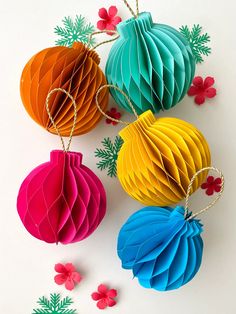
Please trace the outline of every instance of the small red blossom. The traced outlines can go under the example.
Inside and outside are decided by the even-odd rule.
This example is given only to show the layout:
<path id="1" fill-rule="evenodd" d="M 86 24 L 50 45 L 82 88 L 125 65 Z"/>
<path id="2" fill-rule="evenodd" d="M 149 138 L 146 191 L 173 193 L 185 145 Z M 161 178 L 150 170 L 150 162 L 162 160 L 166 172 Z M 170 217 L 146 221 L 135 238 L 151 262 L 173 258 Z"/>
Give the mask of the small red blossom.
<path id="1" fill-rule="evenodd" d="M 56 272 L 60 273 L 56 275 L 55 274 L 54 280 L 56 284 L 61 285 L 65 284 L 65 288 L 68 290 L 73 290 L 75 286 L 75 284 L 80 282 L 82 278 L 79 272 L 78 273 L 75 267 L 72 263 L 67 263 L 64 265 L 60 263 L 57 263 L 54 268 Z"/>
<path id="2" fill-rule="evenodd" d="M 206 190 L 206 194 L 210 196 L 214 194 L 214 192 L 220 192 L 221 188 L 222 180 L 220 177 L 215 178 L 212 176 L 208 176 L 206 182 L 201 185 L 201 188 Z"/>
<path id="3" fill-rule="evenodd" d="M 116 29 L 116 25 L 120 23 L 123 20 L 118 16 L 116 16 L 118 11 L 116 7 L 117 6 L 110 6 L 110 7 L 108 10 L 108 11 L 104 8 L 99 9 L 98 15 L 102 19 L 97 22 L 97 28 L 100 30 L 110 30 L 115 31 Z M 107 34 L 112 35 L 114 34 L 111 32 L 107 32 Z"/>
<path id="4" fill-rule="evenodd" d="M 117 295 L 117 290 L 113 289 L 108 289 L 108 287 L 106 285 L 102 284 L 98 286 L 98 292 L 94 292 L 91 296 L 93 300 L 98 301 L 97 303 L 97 307 L 102 310 L 108 307 L 112 307 L 112 306 L 116 305 L 116 301 L 114 299 Z"/>
<path id="5" fill-rule="evenodd" d="M 195 96 L 194 100 L 197 105 L 201 105 L 205 102 L 206 98 L 214 98 L 216 95 L 216 89 L 213 87 L 212 86 L 214 85 L 215 81 L 213 77 L 206 77 L 204 81 L 203 78 L 199 76 L 198 76 L 193 79 L 193 84 L 190 88 L 188 92 L 188 95 L 191 96 Z"/>
<path id="6" fill-rule="evenodd" d="M 105 113 L 112 118 L 116 119 L 120 119 L 121 117 L 121 113 L 117 111 L 117 109 L 116 108 L 112 108 Z M 107 124 L 117 125 L 118 123 L 119 122 L 111 121 L 113 120 L 107 118 L 106 121 Z"/>

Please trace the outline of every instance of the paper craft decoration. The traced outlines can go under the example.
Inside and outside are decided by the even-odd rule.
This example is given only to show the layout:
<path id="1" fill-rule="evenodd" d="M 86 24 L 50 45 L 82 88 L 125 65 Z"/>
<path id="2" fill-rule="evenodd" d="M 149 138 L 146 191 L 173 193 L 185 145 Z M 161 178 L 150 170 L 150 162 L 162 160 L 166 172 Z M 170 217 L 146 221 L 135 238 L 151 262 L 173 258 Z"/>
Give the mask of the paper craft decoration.
<path id="1" fill-rule="evenodd" d="M 201 34 L 202 32 L 202 28 L 203 27 L 198 24 L 194 25 L 192 29 L 190 30 L 187 25 L 183 26 L 179 29 L 182 35 L 186 38 L 189 43 L 193 53 L 196 63 L 201 63 L 204 61 L 202 56 L 208 56 L 211 52 L 211 48 L 206 45 L 210 42 L 210 37 L 207 33 Z"/>
<path id="2" fill-rule="evenodd" d="M 222 179 L 219 177 L 214 178 L 213 176 L 208 176 L 206 182 L 202 183 L 201 187 L 204 191 L 205 190 L 206 195 L 211 196 L 215 193 L 219 193 L 221 191 Z"/>
<path id="3" fill-rule="evenodd" d="M 98 226 L 104 217 L 106 210 L 106 197 L 104 187 L 96 175 L 88 168 L 82 164 L 82 154 L 74 152 L 66 152 L 59 150 L 53 150 L 50 155 L 50 161 L 42 164 L 34 169 L 25 179 L 20 188 L 17 200 L 17 207 L 19 215 L 25 227 L 30 234 L 39 239 L 48 243 L 59 243 L 67 244 L 80 241 L 88 237 Z"/>
<path id="4" fill-rule="evenodd" d="M 83 43 L 75 42 L 71 48 L 61 46 L 48 48 L 41 51 L 32 57 L 26 65 L 22 73 L 20 87 L 22 101 L 29 115 L 40 125 L 50 132 L 55 134 L 56 132 L 49 118 L 45 108 L 45 103 L 48 93 L 55 88 L 62 88 L 68 91 L 72 95 L 76 102 L 77 106 L 77 116 L 76 127 L 74 131 L 74 135 L 80 135 L 88 132 L 96 126 L 102 116 L 96 106 L 95 97 L 96 92 L 100 86 L 106 84 L 106 79 L 102 71 L 99 66 L 100 59 L 97 53 L 93 50 L 89 50 Z M 50 103 L 50 110 L 55 122 L 63 136 L 69 136 L 70 131 L 73 123 L 74 112 L 71 99 L 65 94 L 57 93 L 52 96 Z M 100 104 L 105 112 L 108 104 L 108 91 L 104 89 L 100 95 Z"/>
<path id="5" fill-rule="evenodd" d="M 149 109 L 156 113 L 162 110 L 168 110 L 179 102 L 186 94 L 189 88 L 195 73 L 195 60 L 191 48 L 189 44 L 182 34 L 175 29 L 167 25 L 153 23 L 151 14 L 147 12 L 142 12 L 136 18 L 132 18 L 118 24 L 117 29 L 120 37 L 113 45 L 109 54 L 106 66 L 106 75 L 108 84 L 115 85 L 125 92 L 130 98 L 138 114 L 142 113 Z M 111 93 L 116 102 L 127 111 L 131 112 L 131 108 L 125 103 L 122 95 L 116 90 L 111 90 Z"/>
<path id="6" fill-rule="evenodd" d="M 117 157 L 123 143 L 123 141 L 120 136 L 116 136 L 113 144 L 111 140 L 109 137 L 103 139 L 102 142 L 104 149 L 97 148 L 95 152 L 95 157 L 102 159 L 96 164 L 98 169 L 103 170 L 107 169 L 107 175 L 111 177 L 116 177 L 117 175 Z"/>
<path id="7" fill-rule="evenodd" d="M 115 306 L 117 302 L 115 301 L 117 300 L 113 299 L 117 297 L 117 290 L 115 289 L 109 289 L 106 285 L 102 284 L 101 283 L 98 287 L 98 291 L 92 293 L 91 296 L 94 301 L 97 301 L 97 307 L 101 310 L 103 310 L 107 308 L 107 307 L 111 307 Z"/>
<path id="8" fill-rule="evenodd" d="M 91 43 L 90 44 L 92 47 L 95 43 L 95 41 L 92 37 L 89 41 L 89 37 L 95 30 L 94 26 L 90 23 L 86 23 L 85 17 L 81 15 L 76 15 L 74 22 L 70 16 L 64 18 L 62 21 L 64 28 L 60 26 L 56 26 L 54 29 L 54 33 L 61 37 L 60 38 L 56 40 L 55 44 L 59 46 L 63 46 L 72 47 L 73 43 L 76 42 L 81 42 L 85 44 Z"/>
<path id="9" fill-rule="evenodd" d="M 140 284 L 146 288 L 152 288 L 161 291 L 173 290 L 178 288 L 190 281 L 198 271 L 202 261 L 203 243 L 202 239 L 200 235 L 202 231 L 202 224 L 197 220 L 186 221 L 184 217 L 184 209 L 181 205 L 173 209 L 169 207 L 165 208 L 161 207 L 146 207 L 133 214 L 123 226 L 120 231 L 118 239 L 118 255 L 122 262 L 122 268 L 133 270 L 133 275 L 138 278 Z"/>
<path id="10" fill-rule="evenodd" d="M 213 86 L 215 82 L 214 78 L 209 76 L 204 79 L 200 76 L 198 76 L 194 78 L 191 86 L 188 92 L 189 97 L 190 96 L 194 96 L 194 100 L 197 105 L 202 105 L 208 98 L 210 99 L 215 97 L 217 93 L 216 88 L 213 87 Z"/>
<path id="11" fill-rule="evenodd" d="M 65 283 L 65 288 L 68 290 L 72 291 L 75 287 L 75 286 L 81 282 L 82 278 L 81 274 L 78 271 L 75 266 L 71 263 L 61 264 L 63 263 L 59 263 L 55 264 L 54 268 L 57 273 L 58 274 L 54 276 L 54 280 L 56 284 L 60 285 L 64 285 Z"/>
<path id="12" fill-rule="evenodd" d="M 118 11 L 118 10 L 116 6 L 110 6 L 108 10 L 103 7 L 104 8 L 99 9 L 98 14 L 100 18 L 98 22 L 97 23 L 97 28 L 102 31 L 107 30 L 107 34 L 110 35 L 114 35 L 114 33 L 113 32 L 109 32 L 109 30 L 112 31 L 116 30 L 117 24 L 118 24 L 123 20 L 117 15 Z"/>
<path id="13" fill-rule="evenodd" d="M 199 170 L 191 180 L 188 188 L 185 206 L 168 207 L 156 207 L 154 206 L 146 207 L 133 214 L 122 227 L 119 233 L 117 249 L 118 255 L 121 260 L 123 269 L 132 269 L 134 277 L 137 277 L 140 284 L 146 288 L 152 288 L 160 291 L 164 291 L 176 289 L 187 283 L 195 276 L 199 269 L 201 264 L 203 252 L 203 242 L 201 236 L 201 232 L 203 231 L 202 224 L 196 217 L 203 212 L 213 206 L 223 193 L 224 185 L 224 178 L 222 174 L 218 169 L 212 167 L 208 167 Z M 193 214 L 189 211 L 189 198 L 191 187 L 194 181 L 202 172 L 208 170 L 215 170 L 220 173 L 222 182 L 221 191 L 211 203 L 197 213 Z"/>
<path id="14" fill-rule="evenodd" d="M 107 114 L 107 115 L 115 119 L 120 119 L 121 117 L 121 113 L 116 109 L 118 108 L 113 107 L 105 113 Z M 106 119 L 106 124 L 116 125 L 119 123 L 111 120 L 112 119 L 106 118 Z"/>
<path id="15" fill-rule="evenodd" d="M 175 118 L 156 118 L 150 110 L 140 115 L 137 120 L 121 130 L 119 134 L 124 142 L 119 152 L 117 162 L 117 176 L 123 188 L 130 196 L 146 205 L 166 206 L 177 203 L 186 197 L 186 192 L 191 178 L 199 169 L 210 166 L 211 162 L 209 147 L 203 135 L 192 125 L 182 120 Z M 194 183 L 191 192 L 193 192 L 206 180 L 207 172 L 200 174 Z"/>
<path id="16" fill-rule="evenodd" d="M 66 298 L 61 299 L 60 294 L 52 293 L 54 294 L 50 294 L 50 300 L 49 300 L 45 297 L 40 297 L 37 303 L 41 306 L 37 309 L 34 309 L 32 314 L 50 314 L 48 313 L 57 314 L 75 314 L 78 312 L 74 309 L 69 309 L 68 307 L 73 304 L 73 302 L 71 298 L 67 296 Z"/>

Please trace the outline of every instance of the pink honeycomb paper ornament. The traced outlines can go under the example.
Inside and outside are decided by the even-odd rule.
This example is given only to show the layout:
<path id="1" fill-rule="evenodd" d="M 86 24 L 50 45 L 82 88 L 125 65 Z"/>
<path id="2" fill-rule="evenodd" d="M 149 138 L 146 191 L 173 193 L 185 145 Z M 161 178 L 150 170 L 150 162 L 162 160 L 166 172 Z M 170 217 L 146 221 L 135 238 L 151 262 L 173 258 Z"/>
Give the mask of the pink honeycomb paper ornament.
<path id="1" fill-rule="evenodd" d="M 50 161 L 40 165 L 30 172 L 23 182 L 20 188 L 17 200 L 17 207 L 19 215 L 25 227 L 30 234 L 39 239 L 48 243 L 59 243 L 67 244 L 80 241 L 89 236 L 98 226 L 104 217 L 106 210 L 106 196 L 104 188 L 101 182 L 95 174 L 88 168 L 82 164 L 82 154 L 75 152 L 65 152 L 61 150 L 52 150 L 50 156 Z"/>

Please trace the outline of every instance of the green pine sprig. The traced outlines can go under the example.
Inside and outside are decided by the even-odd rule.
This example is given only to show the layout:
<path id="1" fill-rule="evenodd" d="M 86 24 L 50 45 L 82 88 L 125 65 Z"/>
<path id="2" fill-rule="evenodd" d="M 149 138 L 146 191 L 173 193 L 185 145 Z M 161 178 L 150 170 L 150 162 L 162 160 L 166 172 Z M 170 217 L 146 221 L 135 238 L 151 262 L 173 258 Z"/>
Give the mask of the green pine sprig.
<path id="1" fill-rule="evenodd" d="M 54 294 L 50 294 L 50 301 L 45 297 L 40 297 L 37 303 L 41 306 L 37 309 L 34 309 L 32 314 L 76 314 L 76 310 L 68 309 L 68 308 L 73 302 L 71 298 L 67 297 L 61 300 L 60 295 L 55 293 Z"/>
<path id="2" fill-rule="evenodd" d="M 95 152 L 95 157 L 97 157 L 101 159 L 97 164 L 98 169 L 103 170 L 107 169 L 107 175 L 111 177 L 116 177 L 117 173 L 117 162 L 118 154 L 120 150 L 123 143 L 123 140 L 118 136 L 116 136 L 114 143 L 114 145 L 109 137 L 103 139 L 102 143 L 104 147 L 104 149 L 97 148 Z"/>
<path id="3" fill-rule="evenodd" d="M 89 40 L 89 35 L 94 32 L 95 28 L 94 27 L 91 23 L 86 23 L 85 17 L 80 16 L 76 15 L 74 22 L 71 17 L 65 17 L 62 21 L 64 27 L 56 26 L 54 29 L 54 33 L 61 37 L 55 42 L 56 45 L 63 46 L 71 47 L 72 46 L 74 42 L 79 41 L 85 44 L 88 44 Z M 95 43 L 95 40 L 92 38 L 90 44 L 92 47 Z"/>
<path id="4" fill-rule="evenodd" d="M 188 27 L 189 26 L 182 26 L 180 29 L 181 34 L 187 39 L 191 47 L 194 56 L 196 61 L 196 63 L 201 63 L 204 61 L 202 55 L 207 56 L 211 53 L 211 48 L 206 45 L 210 42 L 210 36 L 206 33 L 201 35 L 202 29 L 202 27 L 198 24 L 194 24 L 194 25 L 191 31 Z"/>

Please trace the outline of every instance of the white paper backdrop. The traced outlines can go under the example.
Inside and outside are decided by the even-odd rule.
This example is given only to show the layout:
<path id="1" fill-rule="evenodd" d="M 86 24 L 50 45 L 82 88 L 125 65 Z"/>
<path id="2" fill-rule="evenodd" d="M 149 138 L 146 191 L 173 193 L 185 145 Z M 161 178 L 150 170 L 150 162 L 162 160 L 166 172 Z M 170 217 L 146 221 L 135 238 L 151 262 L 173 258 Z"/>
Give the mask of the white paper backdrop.
<path id="1" fill-rule="evenodd" d="M 59 24 L 64 16 L 80 14 L 86 16 L 94 25 L 98 19 L 97 12 L 101 6 L 117 5 L 120 15 L 124 18 L 129 17 L 129 13 L 121 0 L 112 1 L 78 0 L 36 0 L 6 1 L 0 0 L 0 27 L 1 31 L 0 70 L 1 95 L 0 100 L 0 128 L 1 140 L 0 169 L 0 203 L 1 207 L 0 228 L 1 236 L 0 247 L 1 251 L 0 266 L 0 304 L 1 314 L 30 314 L 39 296 L 44 295 L 49 296 L 50 292 L 62 292 L 62 295 L 71 295 L 75 302 L 75 306 L 81 314 L 99 313 L 90 295 L 102 281 L 119 290 L 119 303 L 108 312 L 127 314 L 133 313 L 166 314 L 234 314 L 236 310 L 235 294 L 236 232 L 235 182 L 236 178 L 235 162 L 236 152 L 236 121 L 235 87 L 236 69 L 235 2 L 231 0 L 160 0 L 140 1 L 140 9 L 152 12 L 154 20 L 178 27 L 184 24 L 191 25 L 199 22 L 211 36 L 213 53 L 204 63 L 197 68 L 197 74 L 215 76 L 218 92 L 218 97 L 200 107 L 194 105 L 193 99 L 186 97 L 184 101 L 173 109 L 161 115 L 166 115 L 180 117 L 196 125 L 205 135 L 211 148 L 213 163 L 224 171 L 226 181 L 225 195 L 217 205 L 202 217 L 205 231 L 203 235 L 205 246 L 203 261 L 200 271 L 191 283 L 174 292 L 161 293 L 141 288 L 130 272 L 122 270 L 116 254 L 116 241 L 118 230 L 130 214 L 143 206 L 130 198 L 124 193 L 116 179 L 111 179 L 96 169 L 94 151 L 104 137 L 109 135 L 114 138 L 121 127 L 108 126 L 103 122 L 91 133 L 73 139 L 72 150 L 81 151 L 84 155 L 84 163 L 96 172 L 104 183 L 108 197 L 108 213 L 101 226 L 91 237 L 81 243 L 65 246 L 48 245 L 33 238 L 24 229 L 18 217 L 15 205 L 18 189 L 24 177 L 37 165 L 48 160 L 50 150 L 61 147 L 59 139 L 43 130 L 30 119 L 21 102 L 19 91 L 19 81 L 23 66 L 32 55 L 43 48 L 53 45 L 56 38 L 53 32 L 54 27 Z M 78 264 L 84 278 L 80 286 L 71 293 L 53 283 L 54 264 L 60 261 L 71 261 Z M 109 47 L 105 46 L 98 49 L 104 67 Z M 193 208 L 197 208 L 200 200 L 198 195 L 192 199 Z"/>

